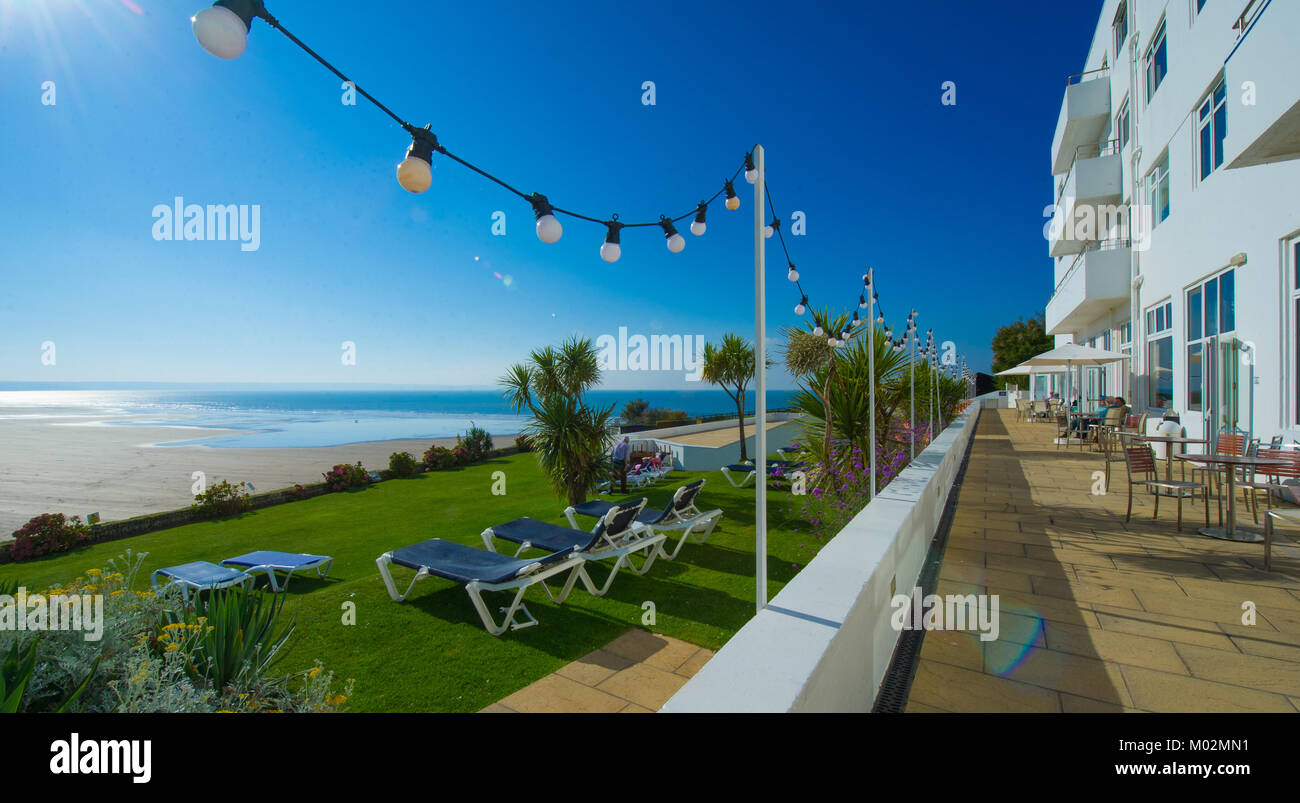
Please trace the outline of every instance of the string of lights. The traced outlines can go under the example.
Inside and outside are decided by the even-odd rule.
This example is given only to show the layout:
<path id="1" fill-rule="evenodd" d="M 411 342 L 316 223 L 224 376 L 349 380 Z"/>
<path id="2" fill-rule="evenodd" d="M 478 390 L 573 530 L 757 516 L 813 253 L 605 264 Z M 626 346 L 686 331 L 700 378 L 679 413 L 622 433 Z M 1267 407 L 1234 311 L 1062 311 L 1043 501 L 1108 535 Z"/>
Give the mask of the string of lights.
<path id="1" fill-rule="evenodd" d="M 404 158 L 397 166 L 397 180 L 405 190 L 419 195 L 432 187 L 432 166 L 435 153 L 468 168 L 530 204 L 536 220 L 536 234 L 543 243 L 552 244 L 560 240 L 564 231 L 557 214 L 603 226 L 606 234 L 599 252 L 602 259 L 611 264 L 621 257 L 620 233 L 623 229 L 661 227 L 669 252 L 680 253 L 687 243 L 674 224 L 693 217 L 689 229 L 695 237 L 706 233 L 708 206 L 722 196 L 724 208 L 735 212 L 741 205 L 733 184 L 742 173 L 751 185 L 758 180 L 752 149 L 744 154 L 743 162 L 715 193 L 694 205 L 689 211 L 674 216 L 662 215 L 655 221 L 625 222 L 616 213 L 605 219 L 555 205 L 541 192 L 528 193 L 446 148 L 428 124 L 421 128 L 407 121 L 284 27 L 282 23 L 267 11 L 262 0 L 218 0 L 214 5 L 197 13 L 192 19 L 196 39 L 210 54 L 225 59 L 237 58 L 245 52 L 253 18 L 262 19 L 348 85 L 396 123 L 412 138 Z M 783 235 L 780 219 L 773 213 L 773 221 L 764 227 L 765 239 L 776 235 L 786 259 L 789 280 L 795 284 L 801 300 L 794 310 L 801 316 L 809 301 Z M 827 338 L 831 346 L 843 346 L 863 323 L 855 310 L 850 327 Z M 859 298 L 859 307 L 867 308 L 866 293 L 872 293 L 872 300 L 878 303 L 878 297 L 864 274 L 864 292 Z M 769 207 L 776 209 L 765 178 L 765 191 Z M 826 333 L 814 314 L 815 334 Z M 882 312 L 876 322 L 885 321 Z"/>

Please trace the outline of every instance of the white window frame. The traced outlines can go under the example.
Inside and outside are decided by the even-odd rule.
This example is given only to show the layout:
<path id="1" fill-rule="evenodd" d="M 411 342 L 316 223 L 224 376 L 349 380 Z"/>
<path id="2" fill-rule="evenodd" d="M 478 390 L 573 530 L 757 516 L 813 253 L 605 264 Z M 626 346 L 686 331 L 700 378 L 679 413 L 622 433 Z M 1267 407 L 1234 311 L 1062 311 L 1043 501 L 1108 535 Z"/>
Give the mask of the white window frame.
<path id="1" fill-rule="evenodd" d="M 1225 76 L 1221 73 L 1210 89 L 1198 102 L 1193 113 L 1193 132 L 1196 169 L 1193 174 L 1197 177 L 1197 185 L 1207 179 L 1222 167 L 1224 160 L 1224 154 L 1220 152 L 1218 164 L 1214 163 L 1213 149 L 1217 139 L 1218 129 L 1216 121 L 1219 108 L 1224 110 L 1224 125 L 1226 129 L 1227 101 Z M 1211 164 L 1209 172 L 1202 175 L 1203 146 L 1201 133 L 1205 128 L 1209 128 L 1210 132 Z M 1214 97 L 1222 88 L 1224 97 L 1216 103 Z M 1203 118 L 1202 114 L 1208 107 L 1208 117 Z"/>
<path id="2" fill-rule="evenodd" d="M 1146 92 L 1147 103 L 1149 104 L 1168 74 L 1168 59 L 1167 20 L 1162 18 L 1156 29 L 1155 34 L 1143 57 L 1143 75 Z M 1155 56 L 1162 44 L 1165 49 L 1165 71 L 1158 79 L 1154 79 Z"/>
<path id="3" fill-rule="evenodd" d="M 1170 199 L 1171 185 L 1169 161 L 1169 155 L 1167 150 L 1155 163 L 1147 175 L 1148 199 L 1151 206 L 1152 230 L 1172 214 L 1172 204 Z M 1167 205 L 1169 209 L 1169 213 L 1161 217 L 1161 211 Z"/>

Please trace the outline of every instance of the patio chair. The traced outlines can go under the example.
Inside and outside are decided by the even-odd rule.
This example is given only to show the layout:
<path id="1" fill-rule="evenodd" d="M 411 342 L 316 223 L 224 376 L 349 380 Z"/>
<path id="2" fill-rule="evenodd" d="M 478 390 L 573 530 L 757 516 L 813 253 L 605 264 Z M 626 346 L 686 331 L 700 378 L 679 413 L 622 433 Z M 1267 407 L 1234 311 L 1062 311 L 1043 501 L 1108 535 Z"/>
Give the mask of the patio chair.
<path id="1" fill-rule="evenodd" d="M 1108 491 L 1111 484 L 1111 468 L 1113 463 L 1124 462 L 1126 458 L 1123 449 L 1126 439 L 1134 433 L 1124 431 L 1122 428 L 1111 429 L 1107 428 L 1098 431 L 1099 444 L 1105 465 L 1105 486 Z"/>
<path id="2" fill-rule="evenodd" d="M 1244 456 L 1248 453 L 1247 433 L 1240 430 L 1227 430 L 1217 435 L 1214 442 L 1213 454 Z M 1215 492 L 1218 512 L 1218 520 L 1221 526 L 1223 519 L 1223 501 L 1221 497 L 1222 474 L 1223 468 L 1219 466 L 1200 466 L 1192 468 L 1192 481 L 1196 483 L 1198 476 L 1204 477 L 1205 484 L 1212 487 Z M 1172 444 L 1168 450 L 1172 460 Z M 1243 481 L 1247 478 L 1242 476 Z"/>
<path id="3" fill-rule="evenodd" d="M 1069 417 L 1064 411 L 1059 411 L 1055 413 L 1055 418 L 1057 429 L 1056 443 L 1058 450 L 1064 445 L 1068 445 L 1071 433 Z"/>
<path id="4" fill-rule="evenodd" d="M 645 509 L 638 515 L 634 526 L 647 528 L 658 533 L 681 531 L 682 536 L 670 553 L 666 547 L 667 539 L 660 549 L 660 557 L 670 561 L 675 560 L 683 545 L 691 540 L 701 543 L 705 543 L 724 512 L 719 508 L 704 513 L 694 504 L 705 482 L 701 479 L 682 486 L 675 490 L 672 501 L 663 510 Z M 566 508 L 565 515 L 574 529 L 579 529 L 575 516 L 580 515 L 598 518 L 607 514 L 614 504 L 597 499 Z"/>
<path id="5" fill-rule="evenodd" d="M 1102 450 L 1102 432 L 1108 430 L 1119 431 L 1130 408 L 1126 405 L 1124 406 L 1107 408 L 1105 415 L 1100 422 L 1089 425 L 1089 439 L 1098 450 Z"/>
<path id="6" fill-rule="evenodd" d="M 667 537 L 634 525 L 638 516 L 642 513 L 647 500 L 643 498 L 630 504 L 612 506 L 602 517 L 590 533 L 525 517 L 488 528 L 481 533 L 484 545 L 491 552 L 495 552 L 495 538 L 517 544 L 516 558 L 529 549 L 538 549 L 551 553 L 559 552 L 576 556 L 583 562 L 575 571 L 576 576 L 593 596 L 603 596 L 609 589 L 620 570 L 625 566 L 636 575 L 645 575 L 661 552 L 660 545 Z M 585 563 L 615 559 L 603 585 L 598 587 L 587 573 Z M 639 568 L 632 563 L 631 555 L 642 552 L 643 563 Z"/>
<path id="7" fill-rule="evenodd" d="M 1250 479 L 1241 481 L 1240 486 L 1249 496 L 1254 523 L 1259 524 L 1258 507 L 1259 492 L 1263 490 L 1269 512 L 1273 507 L 1272 500 L 1274 492 L 1281 494 L 1294 489 L 1296 484 L 1286 484 L 1285 480 L 1300 480 L 1300 451 L 1277 448 L 1257 449 L 1258 458 L 1285 461 L 1286 465 L 1282 466 L 1262 468 L 1258 473 L 1252 473 Z M 1263 480 L 1258 478 L 1262 472 Z"/>
<path id="8" fill-rule="evenodd" d="M 1129 483 L 1128 496 L 1128 507 L 1125 519 L 1126 523 L 1131 520 L 1133 497 L 1133 489 L 1135 485 L 1144 485 L 1154 492 L 1155 498 L 1153 520 L 1158 519 L 1160 498 L 1167 492 L 1176 497 L 1178 502 L 1177 530 L 1182 531 L 1182 518 L 1183 499 L 1189 496 L 1194 499 L 1196 491 L 1200 490 L 1204 496 L 1206 526 L 1209 526 L 1208 485 L 1203 483 L 1161 479 L 1157 469 L 1153 452 L 1149 443 L 1136 446 L 1123 446 Z"/>
<path id="9" fill-rule="evenodd" d="M 1274 527 L 1273 523 L 1275 520 L 1294 525 L 1300 525 L 1300 510 L 1291 509 L 1283 510 L 1269 510 L 1265 518 L 1264 546 L 1265 554 L 1265 571 L 1271 571 L 1271 548 L 1274 536 Z"/>
<path id="10" fill-rule="evenodd" d="M 539 584 L 552 600 L 563 603 L 578 579 L 576 571 L 584 562 L 571 549 L 529 559 L 514 558 L 437 538 L 385 553 L 375 560 L 391 600 L 400 602 L 405 600 L 417 582 L 429 576 L 437 576 L 463 585 L 486 630 L 494 637 L 507 631 L 520 629 L 538 624 L 523 602 L 524 593 L 532 586 Z M 492 617 L 482 596 L 483 591 L 515 592 L 510 605 L 498 609 L 504 615 L 500 624 Z M 392 563 L 417 571 L 405 592 L 397 592 L 389 567 Z M 545 583 L 545 579 L 568 572 L 569 576 L 557 596 Z"/>
<path id="11" fill-rule="evenodd" d="M 184 600 L 188 602 L 190 591 L 216 590 L 238 585 L 245 587 L 254 579 L 252 575 L 242 570 L 217 565 L 207 561 L 196 561 L 191 563 L 155 570 L 151 576 L 151 586 L 155 591 L 164 590 L 172 586 L 180 586 Z M 159 588 L 159 576 L 167 578 L 166 582 Z"/>
<path id="12" fill-rule="evenodd" d="M 1032 403 L 1031 418 L 1032 421 L 1039 421 L 1047 419 L 1049 412 L 1049 406 L 1047 401 L 1043 400 L 1039 400 Z"/>
<path id="13" fill-rule="evenodd" d="M 279 592 L 285 589 L 294 572 L 315 569 L 321 579 L 328 577 L 334 558 L 327 556 L 271 551 L 255 551 L 221 561 L 220 565 L 233 567 L 249 573 L 266 572 L 272 591 Z M 277 584 L 276 571 L 285 573 L 283 585 Z"/>

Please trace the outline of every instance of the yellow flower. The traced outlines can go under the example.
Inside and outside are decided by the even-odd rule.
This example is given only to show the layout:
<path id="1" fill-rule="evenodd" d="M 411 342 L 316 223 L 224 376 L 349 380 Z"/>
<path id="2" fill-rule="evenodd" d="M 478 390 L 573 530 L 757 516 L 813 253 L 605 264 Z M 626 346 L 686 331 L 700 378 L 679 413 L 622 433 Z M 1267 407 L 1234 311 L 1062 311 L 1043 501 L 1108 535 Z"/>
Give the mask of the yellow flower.
<path id="1" fill-rule="evenodd" d="M 321 672 L 321 667 L 314 667 L 307 673 L 309 678 L 314 678 L 318 676 Z"/>
<path id="2" fill-rule="evenodd" d="M 169 652 L 176 651 L 180 649 L 180 644 L 172 643 L 165 646 L 165 651 Z"/>
<path id="3" fill-rule="evenodd" d="M 337 707 L 346 703 L 348 698 L 341 694 L 327 698 L 327 702 L 332 706 Z"/>
<path id="4" fill-rule="evenodd" d="M 87 570 L 86 574 L 90 576 L 97 576 L 102 574 L 102 570 L 95 568 Z"/>

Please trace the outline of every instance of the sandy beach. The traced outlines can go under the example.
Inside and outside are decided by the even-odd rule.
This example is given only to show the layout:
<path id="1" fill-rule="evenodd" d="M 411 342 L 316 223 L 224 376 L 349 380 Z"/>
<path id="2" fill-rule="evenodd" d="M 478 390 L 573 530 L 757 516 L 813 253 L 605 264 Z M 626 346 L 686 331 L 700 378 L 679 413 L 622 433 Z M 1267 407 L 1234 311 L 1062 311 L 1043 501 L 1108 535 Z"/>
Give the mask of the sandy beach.
<path id="1" fill-rule="evenodd" d="M 387 469 L 390 453 L 407 450 L 419 458 L 431 444 L 455 445 L 455 438 L 380 441 L 314 448 L 216 448 L 202 445 L 164 446 L 153 444 L 196 439 L 193 427 L 108 425 L 92 417 L 87 419 L 0 418 L 0 540 L 10 539 L 12 532 L 38 513 L 57 512 L 85 517 L 95 511 L 106 521 L 186 507 L 193 502 L 194 472 L 202 472 L 208 485 L 226 478 L 232 482 L 248 481 L 259 492 L 320 481 L 322 472 L 336 464 L 361 462 L 371 470 Z M 514 444 L 514 435 L 494 437 L 498 449 Z M 203 429 L 202 437 L 235 433 L 239 430 Z"/>

